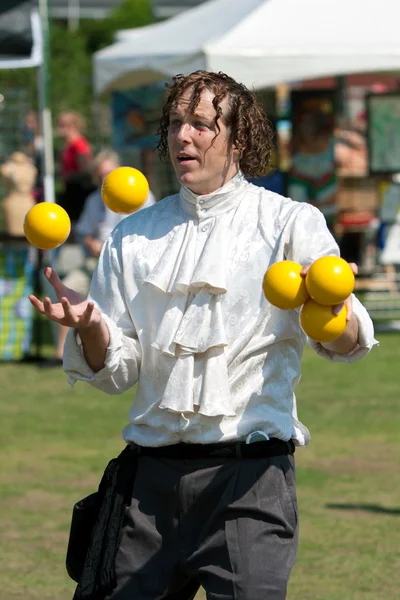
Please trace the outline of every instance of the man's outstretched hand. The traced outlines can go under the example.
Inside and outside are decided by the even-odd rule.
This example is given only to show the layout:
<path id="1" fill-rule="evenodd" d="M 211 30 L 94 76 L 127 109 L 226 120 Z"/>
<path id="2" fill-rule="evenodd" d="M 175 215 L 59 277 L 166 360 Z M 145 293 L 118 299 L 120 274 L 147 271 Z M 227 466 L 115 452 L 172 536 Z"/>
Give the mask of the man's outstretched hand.
<path id="1" fill-rule="evenodd" d="M 94 306 L 93 302 L 89 302 L 79 294 L 70 288 L 66 287 L 61 281 L 56 272 L 48 266 L 44 271 L 45 276 L 55 291 L 59 302 L 52 303 L 50 297 L 45 297 L 43 302 L 33 295 L 29 295 L 30 302 L 39 313 L 44 315 L 50 320 L 65 326 L 81 330 L 90 329 L 94 326 L 98 326 L 102 320 L 101 313 Z"/>

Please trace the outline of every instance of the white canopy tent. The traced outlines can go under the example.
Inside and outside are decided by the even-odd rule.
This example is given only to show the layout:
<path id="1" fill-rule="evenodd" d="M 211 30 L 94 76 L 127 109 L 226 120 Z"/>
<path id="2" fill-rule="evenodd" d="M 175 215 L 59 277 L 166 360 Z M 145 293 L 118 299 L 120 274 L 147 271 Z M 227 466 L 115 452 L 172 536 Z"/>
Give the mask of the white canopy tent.
<path id="1" fill-rule="evenodd" d="M 40 16 L 37 10 L 33 10 L 29 16 L 32 36 L 32 44 L 30 54 L 25 56 L 14 56 L 13 54 L 7 55 L 0 54 L 0 69 L 8 69 L 25 68 L 38 67 L 42 64 L 43 58 L 43 40 L 41 26 Z"/>
<path id="2" fill-rule="evenodd" d="M 266 88 L 282 82 L 289 82 L 326 76 L 334 76 L 365 72 L 400 71 L 400 37 L 398 33 L 400 18 L 400 3 L 393 0 L 270 0 L 210 0 L 167 21 L 138 29 L 119 32 L 116 43 L 94 54 L 94 85 L 97 93 L 119 89 L 131 89 L 146 84 L 169 78 L 177 73 L 187 73 L 197 69 L 224 71 L 253 89 Z"/>
<path id="3" fill-rule="evenodd" d="M 47 103 L 46 80 L 47 79 L 45 53 L 45 33 L 44 28 L 48 25 L 47 0 L 7 0 L 0 8 L 0 69 L 4 70 L 22 68 L 37 68 L 38 78 L 38 102 L 44 142 L 44 158 L 43 171 L 45 201 L 55 202 L 55 197 L 53 151 L 51 113 Z M 6 54 L 2 49 L 6 46 L 19 49 L 19 52 Z M 27 45 L 27 39 L 32 41 Z"/>

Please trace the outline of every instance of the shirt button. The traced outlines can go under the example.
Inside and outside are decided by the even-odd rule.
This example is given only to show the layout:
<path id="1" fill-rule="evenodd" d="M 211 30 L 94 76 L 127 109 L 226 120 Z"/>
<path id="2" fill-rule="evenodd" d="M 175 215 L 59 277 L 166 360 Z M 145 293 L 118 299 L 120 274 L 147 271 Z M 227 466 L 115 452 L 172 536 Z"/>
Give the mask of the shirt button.
<path id="1" fill-rule="evenodd" d="M 204 204 L 204 200 L 200 200 L 199 202 L 202 206 Z"/>
<path id="2" fill-rule="evenodd" d="M 208 231 L 209 227 L 209 225 L 206 225 L 202 227 L 202 231 L 204 232 Z"/>

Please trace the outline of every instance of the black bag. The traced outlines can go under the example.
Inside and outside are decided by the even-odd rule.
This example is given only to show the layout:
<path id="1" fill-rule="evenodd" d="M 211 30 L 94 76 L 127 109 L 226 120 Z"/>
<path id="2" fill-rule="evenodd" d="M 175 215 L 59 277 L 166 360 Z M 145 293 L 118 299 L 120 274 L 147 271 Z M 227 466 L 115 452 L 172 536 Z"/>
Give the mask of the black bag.
<path id="1" fill-rule="evenodd" d="M 127 445 L 118 457 L 111 460 L 105 470 L 97 492 L 86 497 L 74 505 L 66 561 L 66 566 L 69 576 L 78 583 L 74 596 L 74 600 L 102 600 L 116 587 L 115 561 L 121 537 L 125 510 L 131 503 L 132 493 L 137 466 L 138 449 L 132 445 Z"/>
<path id="2" fill-rule="evenodd" d="M 99 512 L 98 492 L 95 492 L 76 503 L 73 508 L 69 539 L 66 558 L 66 568 L 69 575 L 75 582 L 79 582 L 80 578 L 82 574 L 93 528 Z"/>

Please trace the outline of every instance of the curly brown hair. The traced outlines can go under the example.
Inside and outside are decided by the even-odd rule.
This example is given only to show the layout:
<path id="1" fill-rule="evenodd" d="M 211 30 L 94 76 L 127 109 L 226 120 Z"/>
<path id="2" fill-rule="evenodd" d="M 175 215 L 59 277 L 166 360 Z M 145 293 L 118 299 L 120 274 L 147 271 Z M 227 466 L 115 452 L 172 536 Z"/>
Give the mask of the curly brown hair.
<path id="1" fill-rule="evenodd" d="M 221 72 L 216 73 L 200 70 L 185 76 L 181 74 L 174 76 L 172 84 L 166 84 L 167 96 L 163 109 L 158 131 L 159 141 L 157 145 L 161 158 L 165 159 L 168 154 L 168 132 L 171 111 L 175 109 L 181 97 L 186 90 L 193 88 L 189 109 L 192 114 L 199 103 L 201 94 L 206 88 L 214 94 L 213 103 L 216 113 L 214 120 L 218 135 L 220 131 L 218 121 L 222 116 L 229 131 L 229 142 L 241 151 L 240 167 L 245 176 L 252 177 L 258 177 L 264 175 L 270 167 L 271 154 L 273 147 L 273 131 L 271 125 L 262 108 L 257 102 L 255 94 L 229 76 Z M 229 108 L 227 114 L 223 115 L 220 103 L 226 96 L 229 100 Z"/>

